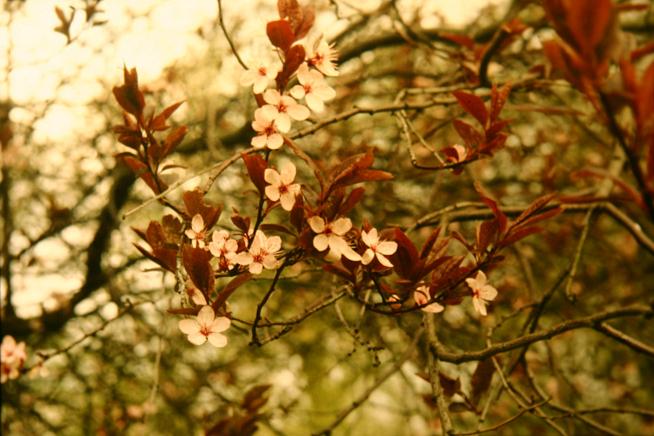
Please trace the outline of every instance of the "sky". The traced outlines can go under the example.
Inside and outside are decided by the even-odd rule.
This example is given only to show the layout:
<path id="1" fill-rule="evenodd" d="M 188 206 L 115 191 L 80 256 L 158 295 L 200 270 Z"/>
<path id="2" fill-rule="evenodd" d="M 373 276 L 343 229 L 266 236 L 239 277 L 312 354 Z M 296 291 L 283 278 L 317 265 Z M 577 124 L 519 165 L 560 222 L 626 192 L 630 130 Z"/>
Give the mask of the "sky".
<path id="1" fill-rule="evenodd" d="M 198 29 L 215 26 L 217 15 L 217 1 L 211 0 L 103 0 L 100 5 L 102 12 L 97 18 L 107 21 L 105 25 L 92 27 L 84 22 L 83 13 L 79 13 L 72 23 L 71 35 L 79 40 L 66 45 L 66 38 L 53 30 L 59 23 L 55 10 L 57 5 L 69 16 L 71 4 L 80 8 L 82 1 L 42 0 L 29 0 L 15 13 L 7 14 L 7 0 L 0 0 L 0 61 L 0 102 L 8 98 L 18 107 L 10 112 L 11 121 L 27 124 L 35 123 L 35 141 L 62 143 L 74 137 L 77 142 L 93 123 L 94 109 L 87 107 L 90 101 L 104 97 L 111 86 L 121 83 L 123 65 L 137 68 L 141 84 L 154 83 L 166 67 L 194 52 L 200 53 L 208 46 Z M 246 37 L 238 43 L 246 62 L 257 54 L 256 41 L 265 40 L 265 22 L 275 18 L 275 0 L 223 1 L 224 16 L 229 29 L 238 23 L 238 35 Z M 461 27 L 477 16 L 480 9 L 490 4 L 505 3 L 505 0 L 399 0 L 398 5 L 400 12 L 408 14 L 419 4 L 424 27 L 436 26 L 440 17 L 445 19 L 448 27 Z M 39 304 L 51 298 L 53 292 L 72 291 L 80 285 L 82 278 L 79 274 L 66 277 L 54 274 L 32 275 L 16 276 L 14 302 L 27 315 L 30 307 L 37 309 Z M 234 93 L 236 88 L 230 78 L 238 74 L 240 68 L 234 59 L 228 59 L 216 82 L 219 90 L 227 94 Z M 331 12 L 317 16 L 316 26 L 324 30 L 328 38 L 348 23 Z M 337 0 L 341 14 L 357 13 L 349 4 L 365 12 L 379 7 L 380 0 Z M 20 109 L 21 105 L 37 108 L 52 99 L 59 103 L 49 107 L 45 115 L 35 119 L 32 112 Z M 46 241 L 36 251 L 45 257 L 56 257 L 57 244 Z"/>

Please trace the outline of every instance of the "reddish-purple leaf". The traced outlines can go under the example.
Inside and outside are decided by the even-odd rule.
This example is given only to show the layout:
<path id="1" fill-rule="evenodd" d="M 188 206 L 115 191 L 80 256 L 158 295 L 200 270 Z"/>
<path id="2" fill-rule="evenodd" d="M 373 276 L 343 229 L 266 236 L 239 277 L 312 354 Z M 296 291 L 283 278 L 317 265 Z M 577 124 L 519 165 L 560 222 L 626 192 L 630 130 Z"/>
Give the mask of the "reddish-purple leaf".
<path id="1" fill-rule="evenodd" d="M 478 120 L 481 125 L 485 127 L 488 119 L 488 112 L 482 99 L 476 95 L 463 91 L 454 91 L 453 94 L 464 109 L 468 113 Z"/>
<path id="2" fill-rule="evenodd" d="M 270 41 L 275 46 L 279 48 L 284 52 L 287 52 L 291 45 L 295 40 L 295 35 L 288 20 L 282 20 L 268 22 L 266 30 Z"/>
<path id="3" fill-rule="evenodd" d="M 478 148 L 484 141 L 484 135 L 468 123 L 461 120 L 455 119 L 453 123 L 454 128 L 467 146 L 473 148 Z"/>
<path id="4" fill-rule="evenodd" d="M 209 296 L 213 290 L 215 281 L 213 270 L 210 263 L 212 256 L 210 252 L 202 248 L 194 247 L 187 245 L 182 248 L 182 260 L 184 267 L 193 283 L 205 296 Z"/>
<path id="5" fill-rule="evenodd" d="M 220 215 L 221 209 L 220 207 L 209 205 L 204 201 L 204 194 L 198 189 L 184 192 L 183 199 L 188 216 L 191 220 L 197 213 L 201 215 L 204 221 L 205 229 L 209 229 L 215 225 Z"/>
<path id="6" fill-rule="evenodd" d="M 267 163 L 261 156 L 257 154 L 253 154 L 249 155 L 242 152 L 241 156 L 244 162 L 250 178 L 253 183 L 261 194 L 263 195 L 265 191 L 266 183 L 264 177 L 264 173 L 267 167 Z"/>
<path id="7" fill-rule="evenodd" d="M 499 208 L 497 202 L 492 199 L 487 195 L 483 191 L 482 187 L 477 183 L 474 184 L 476 190 L 480 196 L 482 201 L 491 209 L 498 221 L 498 230 L 500 234 L 504 233 L 507 227 L 508 220 L 506 216 Z"/>
<path id="8" fill-rule="evenodd" d="M 494 83 L 491 92 L 491 109 L 490 118 L 491 122 L 495 122 L 499 117 L 501 111 L 506 101 L 511 90 L 511 83 L 506 83 L 505 85 L 498 89 Z"/>
<path id="9" fill-rule="evenodd" d="M 480 397 L 486 392 L 490 386 L 493 374 L 495 370 L 492 359 L 488 358 L 483 360 L 479 361 L 471 379 L 472 393 L 472 401 L 474 404 L 478 404 Z"/>
<path id="10" fill-rule="evenodd" d="M 167 121 L 168 119 L 183 102 L 184 101 L 180 101 L 166 108 L 159 114 L 152 119 L 149 124 L 149 127 L 151 130 L 160 131 L 164 130 L 168 128 Z"/>
<path id="11" fill-rule="evenodd" d="M 184 138 L 188 130 L 186 126 L 180 126 L 169 133 L 165 139 L 163 145 L 163 149 L 161 155 L 162 159 L 170 154 L 181 142 Z"/>

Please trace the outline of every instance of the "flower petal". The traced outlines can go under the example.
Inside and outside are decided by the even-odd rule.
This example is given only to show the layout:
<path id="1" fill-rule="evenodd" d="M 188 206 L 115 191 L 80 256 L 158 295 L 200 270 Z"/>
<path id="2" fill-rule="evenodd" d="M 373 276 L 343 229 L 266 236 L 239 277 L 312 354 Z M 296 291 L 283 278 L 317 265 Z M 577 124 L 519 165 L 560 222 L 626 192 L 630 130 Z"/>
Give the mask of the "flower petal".
<path id="1" fill-rule="evenodd" d="M 228 341 L 227 337 L 223 334 L 214 332 L 209 335 L 208 338 L 210 344 L 217 348 L 221 348 L 226 346 Z"/>
<path id="2" fill-rule="evenodd" d="M 295 195 L 289 192 L 288 192 L 281 195 L 280 200 L 282 208 L 287 211 L 291 211 L 293 208 L 295 201 Z"/>
<path id="3" fill-rule="evenodd" d="M 324 232 L 325 228 L 325 222 L 323 218 L 319 216 L 313 216 L 308 219 L 308 222 L 312 230 L 316 233 L 320 233 Z"/>
<path id="4" fill-rule="evenodd" d="M 191 334 L 196 333 L 200 331 L 200 326 L 197 321 L 198 320 L 192 319 L 184 319 L 179 321 L 178 326 L 181 332 L 187 334 Z"/>
<path id="5" fill-rule="evenodd" d="M 367 265 L 372 261 L 375 256 L 373 251 L 371 249 L 367 249 L 361 257 L 361 262 L 363 265 Z"/>
<path id="6" fill-rule="evenodd" d="M 190 342 L 196 345 L 201 345 L 205 343 L 207 339 L 208 338 L 204 335 L 200 333 L 195 333 L 187 335 L 187 338 Z"/>
<path id="7" fill-rule="evenodd" d="M 384 255 L 378 252 L 377 252 L 376 256 L 378 261 L 384 266 L 391 268 L 393 265 Z"/>
<path id="8" fill-rule="evenodd" d="M 211 325 L 209 329 L 213 332 L 221 332 L 227 330 L 230 326 L 232 321 L 228 318 L 223 316 L 220 316 L 215 319 Z"/>
<path id="9" fill-rule="evenodd" d="M 277 133 L 275 133 L 269 136 L 268 135 L 267 143 L 267 147 L 272 150 L 274 150 L 278 149 L 282 146 L 284 141 L 282 136 Z"/>
<path id="10" fill-rule="evenodd" d="M 279 185 L 282 179 L 279 173 L 274 169 L 270 168 L 266 168 L 264 172 L 264 179 L 268 184 L 275 185 Z"/>
<path id="11" fill-rule="evenodd" d="M 277 185 L 269 185 L 265 187 L 265 193 L 266 197 L 270 199 L 272 201 L 278 201 L 280 198 L 280 194 L 279 189 Z"/>
<path id="12" fill-rule="evenodd" d="M 307 119 L 309 117 L 310 113 L 309 109 L 303 105 L 298 104 L 294 104 L 287 108 L 287 112 L 290 117 L 298 121 L 302 121 Z"/>
<path id="13" fill-rule="evenodd" d="M 377 245 L 377 247 L 376 251 L 384 255 L 391 255 L 395 253 L 397 249 L 398 246 L 396 242 L 392 241 L 383 241 Z"/>
<path id="14" fill-rule="evenodd" d="M 319 251 L 323 251 L 328 247 L 329 243 L 329 239 L 327 235 L 321 234 L 319 234 L 314 237 L 313 242 L 314 247 Z"/>
<path id="15" fill-rule="evenodd" d="M 210 326 L 213 322 L 215 317 L 214 312 L 211 306 L 207 305 L 202 307 L 199 312 L 197 316 L 198 323 L 202 326 Z"/>
<path id="16" fill-rule="evenodd" d="M 352 227 L 352 223 L 350 219 L 343 217 L 336 220 L 331 224 L 331 228 L 335 234 L 341 236 L 348 232 Z"/>

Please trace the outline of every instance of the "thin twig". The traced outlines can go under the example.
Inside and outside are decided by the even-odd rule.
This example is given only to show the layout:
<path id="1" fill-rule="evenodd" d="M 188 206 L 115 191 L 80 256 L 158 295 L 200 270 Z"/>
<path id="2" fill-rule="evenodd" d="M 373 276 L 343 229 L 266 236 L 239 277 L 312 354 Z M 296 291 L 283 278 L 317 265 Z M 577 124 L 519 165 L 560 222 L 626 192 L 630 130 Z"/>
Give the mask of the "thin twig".
<path id="1" fill-rule="evenodd" d="M 428 313 L 423 313 L 423 322 L 425 323 L 430 352 L 428 353 L 429 375 L 430 381 L 432 388 L 432 394 L 436 402 L 441 424 L 443 435 L 450 435 L 453 431 L 453 426 L 452 421 L 448 413 L 448 406 L 440 382 L 439 358 L 438 353 L 440 348 L 435 329 L 434 314 Z"/>
<path id="2" fill-rule="evenodd" d="M 217 0 L 218 6 L 218 13 L 219 23 L 222 30 L 229 44 L 232 51 L 240 65 L 246 70 L 248 70 L 248 67 L 241 58 L 225 26 L 223 19 L 222 6 L 222 0 Z"/>

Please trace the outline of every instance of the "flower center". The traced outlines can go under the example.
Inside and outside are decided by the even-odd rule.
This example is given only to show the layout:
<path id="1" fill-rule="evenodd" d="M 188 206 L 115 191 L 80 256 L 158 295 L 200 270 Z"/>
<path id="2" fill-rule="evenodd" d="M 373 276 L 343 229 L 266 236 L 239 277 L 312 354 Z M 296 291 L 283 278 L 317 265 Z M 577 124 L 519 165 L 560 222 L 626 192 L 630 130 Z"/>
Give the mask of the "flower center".
<path id="1" fill-rule="evenodd" d="M 206 337 L 208 337 L 212 332 L 208 325 L 205 325 L 201 327 L 200 332 L 200 333 Z"/>
<path id="2" fill-rule="evenodd" d="M 264 76 L 266 76 L 267 72 L 266 68 L 262 67 L 260 67 L 258 71 L 259 75 Z"/>

